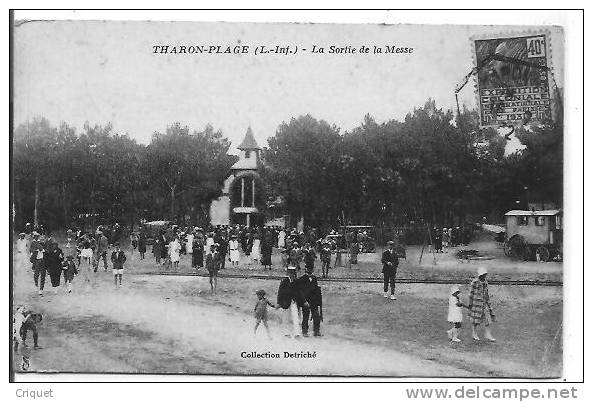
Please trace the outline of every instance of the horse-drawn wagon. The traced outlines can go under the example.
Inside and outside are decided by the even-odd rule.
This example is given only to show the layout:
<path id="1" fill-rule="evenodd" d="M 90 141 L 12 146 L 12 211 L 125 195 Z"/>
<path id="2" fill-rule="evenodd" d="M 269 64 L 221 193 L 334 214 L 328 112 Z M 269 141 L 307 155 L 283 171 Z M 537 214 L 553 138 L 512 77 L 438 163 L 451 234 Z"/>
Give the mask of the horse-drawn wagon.
<path id="1" fill-rule="evenodd" d="M 562 259 L 562 243 L 563 239 L 562 234 L 562 211 L 557 209 L 551 210 L 514 210 L 510 211 L 505 214 L 506 222 L 506 230 L 504 248 L 505 255 L 513 258 L 525 260 L 533 260 L 545 262 L 555 259 Z"/>

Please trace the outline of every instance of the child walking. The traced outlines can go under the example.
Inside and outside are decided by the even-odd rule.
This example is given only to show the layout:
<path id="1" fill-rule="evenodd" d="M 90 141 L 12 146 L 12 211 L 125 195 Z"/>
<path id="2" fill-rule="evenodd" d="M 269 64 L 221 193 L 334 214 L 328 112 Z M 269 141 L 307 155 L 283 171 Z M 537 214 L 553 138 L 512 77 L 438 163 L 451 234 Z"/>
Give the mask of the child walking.
<path id="1" fill-rule="evenodd" d="M 451 287 L 449 295 L 448 321 L 453 325 L 447 332 L 449 339 L 453 342 L 462 342 L 458 337 L 461 326 L 463 320 L 462 307 L 468 307 L 460 301 L 460 296 L 461 292 L 459 286 L 455 285 Z"/>
<path id="2" fill-rule="evenodd" d="M 268 325 L 267 307 L 268 305 L 274 308 L 278 308 L 265 297 L 266 294 L 264 290 L 259 290 L 255 292 L 259 300 L 256 303 L 254 310 L 254 314 L 256 322 L 254 329 L 254 337 L 255 335 L 260 323 L 263 323 L 267 333 L 269 340 L 271 337 Z"/>
<path id="3" fill-rule="evenodd" d="M 112 252 L 111 259 L 113 266 L 114 282 L 116 289 L 118 286 L 118 279 L 119 281 L 119 286 L 123 285 L 122 284 L 123 270 L 126 259 L 125 253 L 121 249 L 119 243 L 115 243 L 115 251 Z"/>
<path id="4" fill-rule="evenodd" d="M 218 257 L 216 251 L 217 245 L 213 243 L 210 247 L 206 256 L 206 260 L 205 262 L 206 268 L 209 274 L 209 281 L 211 288 L 212 294 L 216 294 L 217 282 L 217 275 L 219 267 L 218 261 Z"/>
<path id="5" fill-rule="evenodd" d="M 78 274 L 78 271 L 72 255 L 67 255 L 66 260 L 62 264 L 62 271 L 64 279 L 64 286 L 66 286 L 68 294 L 72 292 L 72 281 L 74 276 Z"/>

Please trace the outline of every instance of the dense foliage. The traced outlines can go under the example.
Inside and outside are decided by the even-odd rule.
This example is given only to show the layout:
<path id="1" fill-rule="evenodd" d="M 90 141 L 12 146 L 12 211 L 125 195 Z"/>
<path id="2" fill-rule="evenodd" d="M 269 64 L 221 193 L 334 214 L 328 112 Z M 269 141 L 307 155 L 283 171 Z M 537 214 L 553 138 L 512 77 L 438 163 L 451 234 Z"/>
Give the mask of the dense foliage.
<path id="1" fill-rule="evenodd" d="M 359 127 L 340 135 L 338 128 L 307 115 L 282 123 L 264 151 L 265 175 L 272 187 L 273 197 L 282 196 L 284 213 L 313 225 L 338 223 L 403 225 L 412 221 L 447 226 L 480 219 L 485 216 L 491 221 L 502 222 L 502 215 L 512 208 L 526 208 L 530 202 L 562 204 L 562 125 L 547 123 L 518 130 L 517 135 L 526 148 L 505 158 L 506 138 L 493 129 L 479 130 L 477 112 L 465 110 L 456 120 L 451 112 L 438 109 L 434 101 L 430 100 L 423 106 L 408 114 L 402 122 L 393 120 L 378 125 L 368 114 Z"/>
<path id="2" fill-rule="evenodd" d="M 85 124 L 81 133 L 64 123 L 57 130 L 43 117 L 17 127 L 14 133 L 13 152 L 13 194 L 15 221 L 17 227 L 28 221 L 37 221 L 53 227 L 84 223 L 93 224 L 121 221 L 129 222 L 141 219 L 166 218 L 182 221 L 188 217 L 194 223 L 206 224 L 210 201 L 220 195 L 221 187 L 229 168 L 236 158 L 227 154 L 231 143 L 209 125 L 202 131 L 192 131 L 176 123 L 168 127 L 165 133 L 154 133 L 151 143 L 145 146 L 124 135 L 114 133 L 110 124 L 104 127 Z"/>
<path id="3" fill-rule="evenodd" d="M 342 133 L 339 127 L 306 115 L 281 123 L 263 151 L 262 178 L 270 215 L 289 215 L 295 221 L 302 217 L 308 225 L 348 223 L 401 225 L 413 221 L 449 225 L 483 218 L 500 222 L 505 211 L 515 208 L 526 208 L 529 202 L 562 204 L 563 128 L 562 123 L 544 122 L 517 129 L 516 136 L 526 148 L 505 157 L 506 137 L 493 129 L 479 130 L 477 111 L 464 110 L 455 118 L 451 112 L 439 109 L 430 99 L 424 106 L 413 110 L 401 121 L 392 120 L 379 124 L 368 114 L 354 130 Z M 220 132 L 207 125 L 202 131 L 192 131 L 178 123 L 171 124 L 164 133 L 155 132 L 150 143 L 145 146 L 125 135 L 114 133 L 111 126 L 84 126 L 80 133 L 65 123 L 56 128 L 45 119 L 39 118 L 16 127 L 13 139 L 13 202 L 15 223 L 19 225 L 36 219 L 53 227 L 69 225 L 82 216 L 90 215 L 84 219 L 132 221 L 140 219 L 168 218 L 202 224 L 207 223 L 209 202 L 220 195 L 223 182 L 236 158 L 227 154 L 231 143 Z"/>

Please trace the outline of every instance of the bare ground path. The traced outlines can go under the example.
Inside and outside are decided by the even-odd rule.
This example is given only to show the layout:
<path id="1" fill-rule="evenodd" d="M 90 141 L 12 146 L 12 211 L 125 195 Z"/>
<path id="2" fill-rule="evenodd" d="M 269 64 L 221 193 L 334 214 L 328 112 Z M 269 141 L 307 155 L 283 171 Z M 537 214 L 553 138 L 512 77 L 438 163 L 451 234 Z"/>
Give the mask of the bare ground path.
<path id="1" fill-rule="evenodd" d="M 252 332 L 253 318 L 242 310 L 196 297 L 190 304 L 186 299 L 174 300 L 132 285 L 132 281 L 142 281 L 142 276 L 127 276 L 124 288 L 117 290 L 112 287 L 110 273 L 99 273 L 96 287 L 89 289 L 76 289 L 73 294 L 67 295 L 60 291 L 56 294 L 48 292 L 42 299 L 35 295 L 28 272 L 15 280 L 15 303 L 25 303 L 44 314 L 41 342 L 43 349 L 31 351 L 31 370 L 70 372 L 141 372 L 223 374 L 346 375 L 411 376 L 472 376 L 470 372 L 455 367 L 399 352 L 396 339 L 390 348 L 329 336 L 321 338 L 291 339 L 283 336 L 283 326 L 272 324 L 272 340 L 267 340 L 262 327 L 256 339 Z M 242 352 L 279 353 L 281 358 L 242 358 Z M 315 352 L 315 358 L 284 358 L 284 353 Z M 201 280 L 199 287 L 207 289 L 207 280 Z M 76 286 L 82 287 L 79 279 Z"/>

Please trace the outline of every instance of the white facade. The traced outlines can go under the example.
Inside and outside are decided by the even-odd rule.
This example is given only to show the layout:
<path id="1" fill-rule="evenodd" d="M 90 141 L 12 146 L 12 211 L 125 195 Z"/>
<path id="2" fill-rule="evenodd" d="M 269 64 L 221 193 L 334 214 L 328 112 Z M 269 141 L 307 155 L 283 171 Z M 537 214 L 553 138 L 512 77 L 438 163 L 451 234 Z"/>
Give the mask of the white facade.
<path id="1" fill-rule="evenodd" d="M 257 173 L 260 148 L 255 140 L 250 126 L 243 141 L 238 147 L 240 151 L 239 155 L 239 159 L 231 168 L 231 172 L 224 183 L 222 195 L 211 203 L 210 208 L 210 221 L 213 226 L 222 225 L 228 225 L 232 224 L 232 214 L 244 215 L 244 221 L 249 227 L 252 222 L 252 216 L 260 212 L 255 206 L 256 187 L 255 180 L 246 180 L 246 178 L 259 178 L 258 171 Z M 231 206 L 231 191 L 232 187 L 237 180 L 240 180 L 241 186 L 241 194 L 239 205 Z"/>

